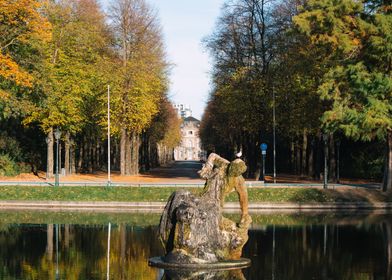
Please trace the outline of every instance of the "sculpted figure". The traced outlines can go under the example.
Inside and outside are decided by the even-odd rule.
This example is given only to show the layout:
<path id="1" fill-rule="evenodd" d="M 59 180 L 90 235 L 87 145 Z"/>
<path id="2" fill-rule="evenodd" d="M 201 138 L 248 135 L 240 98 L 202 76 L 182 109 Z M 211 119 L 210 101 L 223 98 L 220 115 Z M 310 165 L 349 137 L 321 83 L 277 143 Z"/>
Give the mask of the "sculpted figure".
<path id="1" fill-rule="evenodd" d="M 159 233 L 166 250 L 165 262 L 178 263 L 209 263 L 227 260 L 235 260 L 241 257 L 243 247 L 248 239 L 248 228 L 251 222 L 248 212 L 248 203 L 246 186 L 242 175 L 246 170 L 246 164 L 239 159 L 230 162 L 216 154 L 212 153 L 199 173 L 202 178 L 206 179 L 206 183 L 202 193 L 198 195 L 185 190 L 174 192 L 170 197 L 162 215 L 159 228 Z M 222 216 L 224 200 L 227 194 L 234 191 L 238 193 L 241 209 L 241 220 L 238 224 Z"/>
<path id="2" fill-rule="evenodd" d="M 241 223 L 249 222 L 250 217 L 248 213 L 248 196 L 245 181 L 242 175 L 247 169 L 245 162 L 240 159 L 237 159 L 231 162 L 214 153 L 211 153 L 202 169 L 198 172 L 202 179 L 207 179 L 203 195 L 214 189 L 220 189 L 219 199 L 222 208 L 223 208 L 225 197 L 232 192 L 236 191 L 238 195 L 241 209 L 242 216 Z M 220 175 L 223 177 L 223 181 L 219 187 L 212 186 L 212 184 L 217 183 L 213 179 L 219 172 L 224 173 Z"/>

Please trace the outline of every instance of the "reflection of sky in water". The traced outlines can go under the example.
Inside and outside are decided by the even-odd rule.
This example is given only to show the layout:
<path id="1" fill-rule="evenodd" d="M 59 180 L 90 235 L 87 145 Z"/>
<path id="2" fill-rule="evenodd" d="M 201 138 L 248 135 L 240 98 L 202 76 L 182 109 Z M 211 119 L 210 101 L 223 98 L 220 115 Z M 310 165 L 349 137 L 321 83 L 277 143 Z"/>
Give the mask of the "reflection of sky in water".
<path id="1" fill-rule="evenodd" d="M 147 258 L 161 255 L 163 251 L 156 235 L 156 226 L 159 221 L 159 214 L 111 213 L 80 213 L 64 212 L 0 211 L 0 279 L 56 279 L 57 269 L 61 279 L 182 279 L 170 274 L 163 275 L 165 271 L 148 267 Z M 358 212 L 334 214 L 273 214 L 253 215 L 254 224 L 249 233 L 249 240 L 244 249 L 244 256 L 252 259 L 252 266 L 242 271 L 244 277 L 230 275 L 221 272 L 213 276 L 208 274 L 189 279 L 391 279 L 392 253 L 392 215 L 382 215 Z M 108 235 L 108 224 L 111 220 L 110 239 Z"/>

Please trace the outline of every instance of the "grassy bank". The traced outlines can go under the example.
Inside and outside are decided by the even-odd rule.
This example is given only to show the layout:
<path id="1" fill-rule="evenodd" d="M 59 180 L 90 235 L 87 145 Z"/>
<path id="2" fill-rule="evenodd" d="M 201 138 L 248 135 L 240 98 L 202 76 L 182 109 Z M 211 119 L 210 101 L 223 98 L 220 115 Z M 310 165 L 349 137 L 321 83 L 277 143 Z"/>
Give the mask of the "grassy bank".
<path id="1" fill-rule="evenodd" d="M 170 187 L 113 187 L 109 188 L 103 187 L 58 187 L 60 188 L 48 187 L 12 186 L 0 186 L 0 200 L 68 201 L 96 201 L 143 202 L 147 201 L 158 202 L 162 202 L 166 201 L 172 192 L 177 189 Z M 278 203 L 289 202 L 312 203 L 341 202 L 392 202 L 392 194 L 388 195 L 377 190 L 357 189 L 344 189 L 328 190 L 309 188 L 253 188 L 248 190 L 249 198 L 250 202 Z M 232 193 L 225 201 L 237 201 L 236 193 Z M 200 192 L 201 188 L 186 188 L 195 193 Z"/>

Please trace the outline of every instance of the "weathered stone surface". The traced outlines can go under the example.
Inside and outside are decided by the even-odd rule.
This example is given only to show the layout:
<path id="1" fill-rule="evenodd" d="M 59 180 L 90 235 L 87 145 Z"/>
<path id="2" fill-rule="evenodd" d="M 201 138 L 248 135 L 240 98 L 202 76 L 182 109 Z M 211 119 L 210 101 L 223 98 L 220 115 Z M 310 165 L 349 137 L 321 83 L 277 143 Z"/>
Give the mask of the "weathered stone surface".
<path id="1" fill-rule="evenodd" d="M 167 254 L 164 258 L 166 262 L 177 263 L 211 263 L 228 260 L 235 260 L 241 257 L 243 247 L 248 239 L 248 228 L 251 222 L 251 218 L 248 214 L 248 203 L 246 186 L 242 175 L 246 170 L 246 165 L 240 158 L 232 162 L 227 161 L 216 154 L 211 154 L 199 174 L 203 178 L 207 180 L 202 193 L 198 195 L 193 194 L 188 191 L 178 191 L 173 193 L 169 199 L 161 218 L 159 232 Z M 225 196 L 232 191 L 238 192 L 242 213 L 242 217 L 239 225 L 221 215 Z"/>

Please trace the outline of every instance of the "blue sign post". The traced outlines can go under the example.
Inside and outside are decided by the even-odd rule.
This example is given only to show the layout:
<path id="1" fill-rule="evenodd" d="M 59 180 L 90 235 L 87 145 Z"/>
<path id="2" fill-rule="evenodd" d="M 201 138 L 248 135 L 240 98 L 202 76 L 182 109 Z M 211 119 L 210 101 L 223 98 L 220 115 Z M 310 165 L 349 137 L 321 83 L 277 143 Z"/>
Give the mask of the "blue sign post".
<path id="1" fill-rule="evenodd" d="M 262 180 L 260 181 L 265 182 L 265 162 L 266 152 L 268 147 L 266 143 L 262 143 L 260 146 L 261 151 L 262 155 Z"/>

